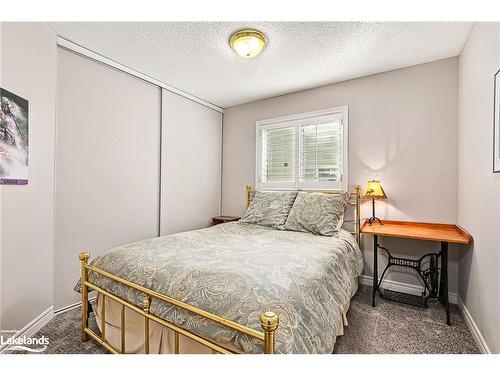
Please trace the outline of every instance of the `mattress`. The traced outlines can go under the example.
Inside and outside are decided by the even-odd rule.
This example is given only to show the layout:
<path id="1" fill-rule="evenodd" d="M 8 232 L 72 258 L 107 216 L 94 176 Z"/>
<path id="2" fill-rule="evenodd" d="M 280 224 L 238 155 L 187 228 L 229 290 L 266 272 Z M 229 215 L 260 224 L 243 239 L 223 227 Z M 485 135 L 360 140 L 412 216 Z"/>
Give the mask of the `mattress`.
<path id="1" fill-rule="evenodd" d="M 260 330 L 260 315 L 269 309 L 279 315 L 280 324 L 276 334 L 276 353 L 332 353 L 337 335 L 342 333 L 349 302 L 357 287 L 357 279 L 363 267 L 363 259 L 359 248 L 352 235 L 343 230 L 333 237 L 319 236 L 307 233 L 277 230 L 268 227 L 232 222 L 203 229 L 155 238 L 115 248 L 94 260 L 93 265 L 120 277 L 255 329 Z M 262 342 L 159 300 L 153 299 L 149 312 L 193 332 L 245 353 L 259 353 L 263 351 Z M 137 306 L 141 306 L 143 294 L 95 273 L 89 272 L 89 281 Z"/>

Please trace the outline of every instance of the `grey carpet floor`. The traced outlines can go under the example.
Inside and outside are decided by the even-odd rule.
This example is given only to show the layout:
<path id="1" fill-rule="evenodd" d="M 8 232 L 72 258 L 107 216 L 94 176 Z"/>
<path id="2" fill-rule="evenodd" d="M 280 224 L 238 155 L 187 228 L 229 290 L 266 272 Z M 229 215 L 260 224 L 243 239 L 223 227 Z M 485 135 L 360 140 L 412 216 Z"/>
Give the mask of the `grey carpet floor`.
<path id="1" fill-rule="evenodd" d="M 480 353 L 473 337 L 457 305 L 450 305 L 451 319 L 452 326 L 446 325 L 446 315 L 442 305 L 435 300 L 430 300 L 428 309 L 420 308 L 382 299 L 377 296 L 376 307 L 371 307 L 371 288 L 362 285 L 353 299 L 347 317 L 349 325 L 345 329 L 345 334 L 337 338 L 334 353 L 339 353 L 416 354 L 476 354 Z"/>
<path id="2" fill-rule="evenodd" d="M 349 324 L 345 329 L 344 335 L 337 338 L 334 353 L 352 354 L 377 353 L 381 354 L 404 353 L 426 353 L 430 354 L 445 353 L 479 353 L 479 350 L 457 306 L 451 305 L 452 326 L 446 325 L 444 310 L 438 302 L 431 302 L 429 307 L 425 309 L 410 306 L 377 298 L 377 307 L 372 308 L 370 301 L 370 288 L 362 286 L 352 300 L 351 307 L 347 315 Z M 81 342 L 81 326 L 80 309 L 75 309 L 58 315 L 35 336 L 45 335 L 51 341 L 45 353 L 58 354 L 97 354 L 107 352 L 90 338 L 86 343 Z M 91 313 L 90 329 L 96 330 L 96 325 Z"/>

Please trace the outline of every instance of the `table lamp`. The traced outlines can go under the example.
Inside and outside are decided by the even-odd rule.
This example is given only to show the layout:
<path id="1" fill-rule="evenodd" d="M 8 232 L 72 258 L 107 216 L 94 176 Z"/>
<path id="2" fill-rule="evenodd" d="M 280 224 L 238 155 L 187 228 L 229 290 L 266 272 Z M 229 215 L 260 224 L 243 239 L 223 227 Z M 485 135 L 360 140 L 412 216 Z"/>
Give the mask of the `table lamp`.
<path id="1" fill-rule="evenodd" d="M 373 180 L 368 182 L 365 194 L 363 197 L 365 199 L 372 199 L 372 217 L 367 221 L 370 226 L 374 221 L 378 221 L 382 226 L 383 224 L 381 220 L 375 216 L 375 200 L 382 199 L 388 199 L 379 181 Z"/>

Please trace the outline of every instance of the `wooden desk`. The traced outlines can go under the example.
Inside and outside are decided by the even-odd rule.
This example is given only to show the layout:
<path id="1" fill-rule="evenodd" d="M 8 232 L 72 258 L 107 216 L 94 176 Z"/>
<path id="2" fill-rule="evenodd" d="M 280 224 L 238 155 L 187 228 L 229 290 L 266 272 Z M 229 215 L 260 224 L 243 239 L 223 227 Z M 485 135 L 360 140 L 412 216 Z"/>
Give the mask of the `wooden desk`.
<path id="1" fill-rule="evenodd" d="M 373 277 L 372 306 L 375 307 L 375 299 L 377 290 L 383 298 L 384 297 L 406 303 L 427 307 L 427 298 L 438 298 L 445 308 L 448 326 L 450 322 L 448 294 L 448 243 L 468 244 L 472 239 L 471 235 L 459 226 L 452 224 L 438 224 L 415 222 L 384 220 L 382 225 L 376 222 L 369 224 L 365 221 L 361 228 L 361 233 L 375 236 L 373 250 L 374 254 Z M 386 271 L 392 266 L 400 266 L 414 269 L 424 281 L 424 290 L 422 297 L 386 290 L 383 294 L 380 287 Z M 441 249 L 439 253 L 428 253 L 418 259 L 395 257 L 385 248 L 378 243 L 378 236 L 394 237 L 441 242 Z M 379 280 L 378 275 L 378 249 L 384 250 L 390 259 Z M 429 269 L 423 270 L 422 264 L 425 258 L 429 258 Z M 440 273 L 438 265 L 438 258 L 441 262 Z M 436 283 L 439 276 L 439 291 Z"/>

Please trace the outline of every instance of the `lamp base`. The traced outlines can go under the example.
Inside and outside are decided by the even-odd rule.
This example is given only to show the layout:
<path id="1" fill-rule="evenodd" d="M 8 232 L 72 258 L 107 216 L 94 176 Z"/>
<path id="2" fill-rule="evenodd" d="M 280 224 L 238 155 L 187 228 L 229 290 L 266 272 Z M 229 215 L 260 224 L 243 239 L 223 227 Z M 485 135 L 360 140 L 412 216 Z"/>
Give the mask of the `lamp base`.
<path id="1" fill-rule="evenodd" d="M 374 223 L 372 222 L 378 221 L 380 225 L 383 225 L 383 222 L 378 218 L 374 216 L 372 216 L 372 217 L 368 219 L 368 225 L 372 225 Z"/>

